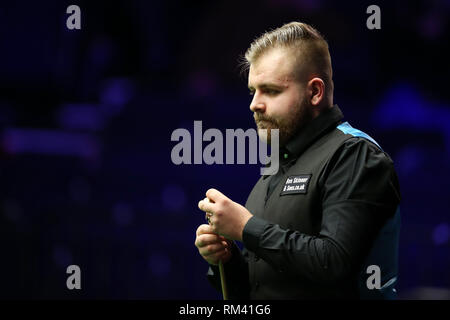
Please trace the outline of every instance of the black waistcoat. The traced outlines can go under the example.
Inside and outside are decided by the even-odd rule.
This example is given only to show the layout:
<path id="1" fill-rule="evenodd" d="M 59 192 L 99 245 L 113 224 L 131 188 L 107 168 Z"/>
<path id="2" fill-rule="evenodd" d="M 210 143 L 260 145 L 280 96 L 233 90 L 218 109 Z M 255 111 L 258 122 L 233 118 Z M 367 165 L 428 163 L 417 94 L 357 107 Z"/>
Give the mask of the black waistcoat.
<path id="1" fill-rule="evenodd" d="M 271 176 L 264 176 L 259 179 L 250 194 L 245 206 L 253 214 L 271 223 L 278 224 L 281 228 L 294 230 L 307 235 L 317 236 L 321 230 L 322 215 L 321 190 L 321 182 L 319 178 L 337 149 L 348 139 L 353 138 L 352 134 L 347 134 L 337 128 L 343 116 L 338 107 L 336 106 L 315 122 L 313 127 L 309 127 L 302 135 L 304 139 L 299 139 L 293 144 L 286 146 L 293 151 L 293 159 L 286 171 L 280 175 L 279 182 L 275 186 L 269 197 L 266 197 Z M 304 282 L 300 285 L 290 278 L 276 270 L 264 260 L 257 257 L 249 250 L 249 279 L 252 289 L 249 296 L 253 299 L 292 298 L 326 298 L 353 297 L 358 298 L 358 286 L 356 277 L 345 283 L 334 291 L 330 290 L 324 296 L 324 290 L 308 282 Z M 310 175 L 306 193 L 282 194 L 288 177 Z"/>

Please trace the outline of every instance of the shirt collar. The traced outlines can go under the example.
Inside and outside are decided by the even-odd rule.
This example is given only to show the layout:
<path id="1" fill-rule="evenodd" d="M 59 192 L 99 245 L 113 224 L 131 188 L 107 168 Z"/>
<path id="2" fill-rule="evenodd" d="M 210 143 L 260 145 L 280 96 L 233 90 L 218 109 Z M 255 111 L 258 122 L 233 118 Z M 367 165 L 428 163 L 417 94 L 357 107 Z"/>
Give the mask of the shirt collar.
<path id="1" fill-rule="evenodd" d="M 310 122 L 295 135 L 284 147 L 280 147 L 279 154 L 280 164 L 282 166 L 298 158 L 311 144 L 340 123 L 344 116 L 337 104 L 330 108 L 324 111 L 318 116 Z"/>

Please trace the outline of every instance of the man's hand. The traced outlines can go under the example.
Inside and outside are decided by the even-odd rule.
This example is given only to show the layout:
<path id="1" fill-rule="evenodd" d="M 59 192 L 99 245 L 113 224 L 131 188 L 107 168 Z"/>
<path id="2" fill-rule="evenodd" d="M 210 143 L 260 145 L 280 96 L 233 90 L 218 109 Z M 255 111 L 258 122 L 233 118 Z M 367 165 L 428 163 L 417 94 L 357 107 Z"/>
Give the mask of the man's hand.
<path id="1" fill-rule="evenodd" d="M 228 261 L 231 257 L 231 243 L 225 238 L 214 233 L 211 226 L 206 224 L 201 224 L 198 228 L 196 232 L 196 236 L 195 245 L 198 249 L 200 254 L 209 264 L 216 265 L 221 261 L 224 263 Z"/>
<path id="2" fill-rule="evenodd" d="M 206 193 L 206 198 L 198 202 L 198 207 L 209 215 L 209 219 L 213 232 L 223 236 L 228 239 L 242 241 L 242 236 L 243 230 L 247 222 L 253 215 L 244 207 L 228 198 L 216 189 L 209 189 Z"/>

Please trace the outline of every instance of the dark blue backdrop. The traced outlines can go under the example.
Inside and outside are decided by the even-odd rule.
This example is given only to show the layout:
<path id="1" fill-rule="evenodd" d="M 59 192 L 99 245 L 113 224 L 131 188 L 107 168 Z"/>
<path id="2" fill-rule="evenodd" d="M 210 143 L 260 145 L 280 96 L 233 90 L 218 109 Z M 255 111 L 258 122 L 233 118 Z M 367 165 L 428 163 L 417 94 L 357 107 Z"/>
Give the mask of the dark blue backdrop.
<path id="1" fill-rule="evenodd" d="M 317 27 L 328 39 L 334 67 L 335 100 L 351 124 L 373 136 L 393 158 L 400 180 L 403 200 L 400 263 L 399 293 L 401 298 L 450 298 L 450 221 L 450 105 L 448 85 L 449 67 L 449 1 L 375 1 L 381 8 L 381 30 L 369 30 L 366 25 L 368 1 L 357 4 L 329 0 L 237 1 L 3 1 L 0 8 L 0 296 L 4 298 L 66 298 L 221 299 L 205 279 L 206 266 L 194 246 L 195 230 L 204 218 L 196 206 L 208 188 L 214 187 L 242 204 L 259 176 L 260 165 L 174 165 L 171 160 L 171 134 L 177 127 L 192 130 L 194 120 L 202 120 L 204 128 L 254 128 L 245 76 L 239 75 L 238 60 L 252 40 L 262 32 L 294 20 L 304 21 Z M 66 287 L 66 267 L 72 264 L 80 265 L 82 273 L 82 290 L 69 291 Z M 81 7 L 81 30 L 68 30 L 66 9 L 71 3 Z"/>

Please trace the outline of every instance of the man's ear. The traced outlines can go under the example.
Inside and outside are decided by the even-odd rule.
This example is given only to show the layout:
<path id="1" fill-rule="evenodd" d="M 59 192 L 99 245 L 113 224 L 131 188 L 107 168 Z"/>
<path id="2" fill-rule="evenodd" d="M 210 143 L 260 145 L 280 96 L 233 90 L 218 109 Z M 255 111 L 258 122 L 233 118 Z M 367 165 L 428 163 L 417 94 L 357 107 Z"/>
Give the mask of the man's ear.
<path id="1" fill-rule="evenodd" d="M 315 77 L 308 82 L 307 87 L 308 88 L 307 92 L 308 92 L 311 105 L 316 106 L 320 105 L 323 100 L 324 100 L 325 96 L 325 85 L 323 80 L 319 78 Z"/>

